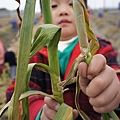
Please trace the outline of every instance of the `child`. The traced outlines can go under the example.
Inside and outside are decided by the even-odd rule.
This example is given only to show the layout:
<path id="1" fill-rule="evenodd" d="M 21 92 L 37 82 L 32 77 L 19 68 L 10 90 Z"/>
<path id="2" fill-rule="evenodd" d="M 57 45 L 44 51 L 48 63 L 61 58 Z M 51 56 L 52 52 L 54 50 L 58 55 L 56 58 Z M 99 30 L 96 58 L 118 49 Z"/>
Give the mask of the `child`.
<path id="1" fill-rule="evenodd" d="M 119 105 L 120 95 L 120 83 L 118 79 L 118 76 L 120 79 L 120 75 L 117 76 L 113 68 L 116 69 L 120 69 L 116 59 L 117 55 L 116 51 L 114 51 L 113 46 L 112 48 L 111 43 L 98 37 L 100 48 L 97 52 L 97 55 L 94 56 L 89 66 L 89 68 L 84 62 L 80 63 L 79 68 L 80 81 L 80 86 L 82 90 L 80 94 L 80 98 L 79 103 L 81 107 L 81 111 L 82 110 L 89 116 L 91 120 L 100 120 L 102 116 L 98 113 L 102 113 L 110 111 L 114 109 Z M 79 47 L 75 22 L 74 16 L 74 12 L 72 6 L 72 0 L 51 0 L 52 11 L 52 15 L 54 24 L 60 26 L 62 29 L 60 40 L 58 46 L 58 50 L 60 66 L 61 80 L 65 80 L 68 74 L 72 64 L 76 57 L 81 53 Z M 30 97 L 30 120 L 52 120 L 57 111 L 59 107 L 59 105 L 56 101 L 49 98 L 38 95 L 37 95 Z M 30 86 L 32 90 L 33 89 L 39 90 L 45 92 L 49 94 L 52 94 L 50 77 L 49 74 L 36 69 L 34 69 L 31 76 Z M 74 119 L 78 120 L 82 120 L 81 119 L 76 110 L 75 105 L 75 84 L 71 84 L 73 85 L 66 86 L 70 89 L 68 91 L 64 92 L 64 102 L 73 108 Z M 41 62 L 47 64 L 48 64 L 48 59 L 47 48 L 45 45 L 40 51 L 35 54 L 31 60 L 31 62 Z M 41 15 L 41 22 L 44 23 L 42 13 Z M 101 55 L 99 54 L 104 54 L 105 58 Z M 107 63 L 108 65 L 105 64 Z"/>
<path id="2" fill-rule="evenodd" d="M 93 59 L 88 69 L 86 65 L 87 64 L 83 63 L 80 64 L 80 68 L 81 68 L 79 72 L 81 77 L 80 83 L 83 93 L 80 94 L 80 101 L 81 109 L 86 112 L 89 117 L 93 120 L 99 120 L 100 116 L 97 112 L 101 113 L 102 112 L 107 112 L 111 110 L 116 108 L 120 101 L 119 101 L 118 97 L 120 97 L 120 93 L 118 94 L 116 93 L 119 91 L 120 84 L 117 77 L 115 73 L 115 71 L 106 65 L 105 66 L 106 62 L 103 56 L 98 55 L 93 58 Z M 53 23 L 59 26 L 63 29 L 62 30 L 60 41 L 58 45 L 58 49 L 60 65 L 61 77 L 62 80 L 66 79 L 66 77 L 74 60 L 80 53 L 78 45 L 77 35 L 74 17 L 74 14 L 72 6 L 72 1 L 70 0 L 51 0 Z M 112 48 L 110 43 L 100 38 L 98 38 L 100 43 L 100 48 L 97 53 L 101 53 L 106 57 L 108 65 L 114 68 L 119 69 L 118 64 L 116 61 L 116 53 Z M 53 100 L 49 99 L 50 98 L 45 97 L 45 103 L 41 117 L 41 120 L 52 120 L 55 114 L 58 109 L 59 104 Z M 65 92 L 64 94 L 64 98 L 65 102 L 66 103 L 74 108 L 75 108 L 74 98 L 75 88 L 75 84 L 69 86 L 70 90 Z M 50 94 L 51 94 L 51 87 L 49 84 L 48 77 L 44 72 L 44 75 L 43 80 L 39 78 L 39 84 L 42 90 Z M 47 56 L 46 47 L 45 47 L 39 51 L 39 57 L 42 55 Z M 82 78 L 87 78 L 91 80 L 91 82 L 87 87 L 87 83 L 85 83 L 86 79 L 85 80 Z M 117 95 L 114 102 L 113 103 L 111 102 L 115 96 L 116 94 L 117 94 Z M 43 18 L 41 14 L 41 21 L 43 21 Z M 114 91 L 114 86 L 115 88 L 117 87 L 118 88 Z M 83 67 L 84 71 L 80 71 Z M 91 97 L 90 98 L 89 101 L 87 96 Z M 40 71 L 39 75 L 42 74 Z M 112 93 L 113 90 L 115 93 Z M 96 112 L 92 110 L 94 109 Z M 116 82 L 116 84 L 113 83 Z M 77 112 L 74 113 L 77 114 Z M 99 60 L 99 65 L 98 63 Z M 109 77 L 111 78 L 106 78 Z M 111 89 L 110 91 L 108 90 Z M 93 105 L 93 109 L 92 108 Z"/>

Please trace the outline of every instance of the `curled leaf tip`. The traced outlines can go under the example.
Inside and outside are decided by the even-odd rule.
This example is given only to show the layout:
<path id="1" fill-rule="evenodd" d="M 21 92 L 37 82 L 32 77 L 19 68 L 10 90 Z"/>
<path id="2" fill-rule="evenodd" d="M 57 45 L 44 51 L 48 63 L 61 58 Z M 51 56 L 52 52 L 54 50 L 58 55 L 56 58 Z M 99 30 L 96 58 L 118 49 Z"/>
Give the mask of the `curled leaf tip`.
<path id="1" fill-rule="evenodd" d="M 19 3 L 19 7 L 16 9 L 18 17 L 19 17 L 20 21 L 22 21 L 22 19 L 20 15 L 20 9 L 19 11 L 20 5 L 20 0 L 14 0 L 17 1 Z"/>

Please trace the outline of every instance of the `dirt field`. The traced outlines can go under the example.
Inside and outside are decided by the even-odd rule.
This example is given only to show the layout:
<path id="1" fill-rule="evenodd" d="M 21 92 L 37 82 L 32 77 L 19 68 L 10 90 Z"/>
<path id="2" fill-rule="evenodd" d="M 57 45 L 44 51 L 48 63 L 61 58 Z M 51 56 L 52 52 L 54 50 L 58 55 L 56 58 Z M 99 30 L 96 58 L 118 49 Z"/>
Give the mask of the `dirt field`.
<path id="1" fill-rule="evenodd" d="M 120 44 L 120 11 L 113 11 L 115 12 L 110 11 L 105 13 L 104 12 L 103 17 L 98 17 L 98 14 L 95 14 L 91 15 L 91 26 L 95 33 L 100 36 L 106 39 L 107 39 L 112 42 L 114 48 L 118 50 L 119 54 L 120 52 L 120 46 L 119 48 Z M 118 57 L 118 61 L 120 62 L 120 57 Z"/>
<path id="2" fill-rule="evenodd" d="M 97 12 L 94 12 L 90 17 L 90 23 L 91 27 L 96 34 L 111 41 L 113 45 L 118 51 L 120 53 L 120 21 L 120 11 L 115 12 L 117 13 L 109 13 L 107 12 L 103 14 L 103 17 L 99 17 Z M 8 21 L 14 18 L 0 18 L 0 22 L 4 23 L 2 28 L 0 28 L 0 38 L 3 42 L 5 46 L 6 49 L 10 49 L 14 51 L 16 54 L 17 55 L 18 46 L 19 40 L 14 38 L 16 37 L 18 31 L 14 31 L 12 30 L 12 26 L 8 24 Z M 6 88 L 10 83 L 10 79 L 8 74 L 4 74 L 2 78 L 1 76 L 0 83 L 0 109 L 2 108 L 5 103 L 5 92 Z M 3 117 L 5 118 L 0 119 L 1 120 L 7 120 L 7 119 L 4 115 Z M 37 23 L 34 27 L 35 31 L 38 25 Z M 119 54 L 118 58 L 119 64 L 120 62 L 120 56 Z M 37 18 L 39 18 L 38 15 Z"/>

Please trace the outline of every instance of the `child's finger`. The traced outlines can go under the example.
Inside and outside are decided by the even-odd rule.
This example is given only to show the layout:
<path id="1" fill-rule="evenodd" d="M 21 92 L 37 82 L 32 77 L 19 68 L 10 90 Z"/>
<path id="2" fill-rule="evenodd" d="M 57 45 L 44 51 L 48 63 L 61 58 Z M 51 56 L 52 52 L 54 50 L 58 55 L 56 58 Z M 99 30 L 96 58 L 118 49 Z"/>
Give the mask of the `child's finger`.
<path id="1" fill-rule="evenodd" d="M 88 65 L 84 62 L 80 62 L 79 67 L 78 65 L 78 70 L 79 74 L 82 78 L 86 78 L 87 77 L 87 73 Z"/>
<path id="2" fill-rule="evenodd" d="M 56 111 L 58 111 L 58 110 L 60 106 L 60 104 L 56 101 L 48 97 L 45 97 L 44 100 L 47 105 L 47 106 Z"/>
<path id="3" fill-rule="evenodd" d="M 106 105 L 99 107 L 93 106 L 93 108 L 96 112 L 101 113 L 107 113 L 113 110 L 114 108 L 115 110 L 118 106 L 119 105 L 118 100 L 120 97 L 118 94 L 114 97 L 115 98 L 110 101 L 112 102 L 110 102 L 105 106 Z"/>
<path id="4" fill-rule="evenodd" d="M 90 81 L 91 80 L 95 77 L 101 73 L 99 72 L 101 72 L 105 69 L 106 65 L 106 60 L 103 55 L 98 54 L 94 56 L 93 57 L 91 61 L 89 67 L 85 62 L 81 62 L 78 67 L 79 77 L 80 75 L 80 81 L 79 79 L 80 86 L 83 92 L 86 94 L 86 88 L 88 85 Z"/>
<path id="5" fill-rule="evenodd" d="M 108 66 L 106 66 L 106 69 L 101 72 L 100 73 L 98 76 L 94 77 L 87 87 L 86 90 L 86 94 L 90 97 L 95 97 L 105 90 L 106 90 L 107 87 L 112 83 L 115 72 L 113 69 Z M 108 75 L 109 73 L 109 77 Z"/>
<path id="6" fill-rule="evenodd" d="M 54 116 L 55 118 L 56 111 L 55 111 L 49 107 L 45 104 L 43 108 L 43 114 L 42 118 L 45 118 L 47 120 L 53 120 Z"/>
<path id="7" fill-rule="evenodd" d="M 77 110 L 75 109 L 73 109 L 73 116 L 75 120 L 78 116 L 79 115 Z"/>
<path id="8" fill-rule="evenodd" d="M 87 74 L 87 78 L 90 79 L 94 78 L 95 76 L 99 75 L 100 72 L 105 69 L 106 64 L 106 60 L 104 56 L 100 54 L 96 54 L 98 55 L 94 55 L 92 59 L 88 68 Z"/>

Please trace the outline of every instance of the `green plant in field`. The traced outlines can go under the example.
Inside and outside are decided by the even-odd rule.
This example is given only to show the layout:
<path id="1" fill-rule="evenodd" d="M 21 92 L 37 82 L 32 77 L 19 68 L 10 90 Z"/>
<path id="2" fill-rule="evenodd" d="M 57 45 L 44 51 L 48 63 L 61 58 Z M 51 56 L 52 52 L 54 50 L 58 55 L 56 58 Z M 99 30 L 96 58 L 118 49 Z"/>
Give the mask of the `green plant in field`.
<path id="1" fill-rule="evenodd" d="M 28 98 L 29 96 L 37 94 L 47 96 L 58 101 L 61 105 L 54 119 L 55 120 L 73 120 L 72 108 L 64 103 L 63 100 L 63 95 L 62 91 L 66 85 L 76 82 L 76 100 L 75 98 L 76 107 L 81 117 L 85 120 L 90 120 L 88 116 L 82 111 L 81 112 L 80 107 L 78 103 L 78 98 L 80 91 L 80 87 L 78 86 L 78 82 L 79 76 L 74 74 L 77 72 L 77 67 L 79 63 L 83 60 L 87 61 L 88 66 L 94 54 L 95 54 L 99 47 L 98 42 L 94 34 L 90 28 L 89 27 L 89 21 L 85 7 L 82 0 L 73 0 L 73 6 L 74 8 L 76 21 L 79 40 L 81 46 L 80 47 L 82 52 L 74 62 L 71 69 L 66 81 L 61 82 L 60 77 L 57 47 L 60 37 L 61 32 L 61 28 L 58 27 L 52 24 L 51 9 L 50 4 L 50 0 L 42 0 L 43 11 L 45 24 L 44 25 L 40 25 L 36 32 L 32 46 L 31 47 L 32 34 L 33 24 L 35 9 L 35 0 L 26 0 L 26 4 L 22 23 L 20 37 L 20 41 L 18 57 L 17 73 L 16 78 L 16 83 L 14 93 L 10 101 L 4 107 L 0 112 L 0 117 L 4 111 L 8 108 L 9 120 L 19 120 L 17 119 L 25 120 L 29 120 Z M 52 96 L 48 94 L 44 93 L 40 91 L 28 91 L 28 85 L 33 67 L 35 67 L 42 71 L 47 72 L 50 74 L 52 83 L 52 90 L 53 94 Z M 48 52 L 49 66 L 41 63 L 36 63 L 28 64 L 31 57 L 40 49 L 47 44 L 48 46 Z M 109 120 L 109 116 L 111 116 L 114 120 L 118 119 L 114 112 L 102 115 L 104 120 Z M 88 35 L 91 39 L 90 45 L 88 42 L 87 37 Z M 20 112 L 19 106 L 21 106 L 22 110 Z M 80 25 L 78 24 L 83 23 Z"/>

